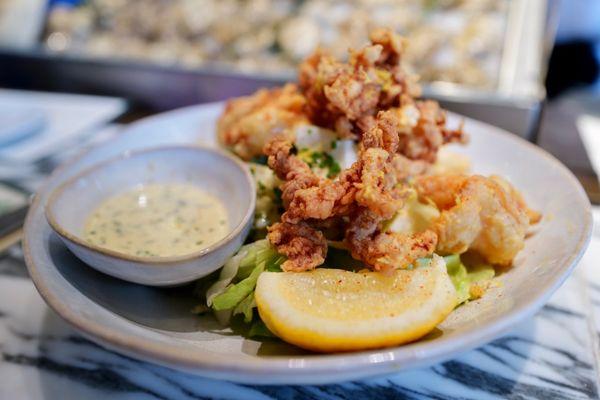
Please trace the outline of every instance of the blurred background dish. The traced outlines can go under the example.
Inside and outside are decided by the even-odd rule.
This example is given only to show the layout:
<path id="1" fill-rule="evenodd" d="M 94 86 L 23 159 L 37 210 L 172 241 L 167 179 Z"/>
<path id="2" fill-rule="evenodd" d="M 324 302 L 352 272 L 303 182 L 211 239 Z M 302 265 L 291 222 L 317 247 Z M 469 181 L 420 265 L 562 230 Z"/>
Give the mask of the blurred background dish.
<path id="1" fill-rule="evenodd" d="M 509 2 L 488 0 L 360 0 L 351 2 L 336 0 L 253 0 L 176 0 L 169 2 L 158 0 L 132 1 L 92 0 L 78 5 L 58 3 L 50 10 L 43 43 L 49 51 L 114 59 L 141 60 L 164 65 L 180 65 L 193 68 L 209 64 L 225 64 L 237 70 L 250 73 L 274 72 L 294 75 L 296 64 L 320 47 L 340 58 L 345 57 L 347 48 L 358 48 L 368 41 L 368 33 L 376 27 L 391 26 L 410 41 L 406 61 L 427 82 L 439 81 L 456 83 L 471 87 L 494 89 L 498 84 L 503 47 L 509 20 Z"/>
<path id="2" fill-rule="evenodd" d="M 410 42 L 405 60 L 410 68 L 420 74 L 426 96 L 438 99 L 449 109 L 489 122 L 528 138 L 533 136 L 544 94 L 543 83 L 544 67 L 555 24 L 546 0 L 302 0 L 110 0 L 68 1 L 51 1 L 41 35 L 36 44 L 25 50 L 5 47 L 0 53 L 5 72 L 0 74 L 0 84 L 48 90 L 81 91 L 127 97 L 156 112 L 196 103 L 214 101 L 252 92 L 260 87 L 277 85 L 295 78 L 294 70 L 298 62 L 320 46 L 342 58 L 349 47 L 358 48 L 367 42 L 368 32 L 377 26 L 388 26 L 405 35 Z"/>

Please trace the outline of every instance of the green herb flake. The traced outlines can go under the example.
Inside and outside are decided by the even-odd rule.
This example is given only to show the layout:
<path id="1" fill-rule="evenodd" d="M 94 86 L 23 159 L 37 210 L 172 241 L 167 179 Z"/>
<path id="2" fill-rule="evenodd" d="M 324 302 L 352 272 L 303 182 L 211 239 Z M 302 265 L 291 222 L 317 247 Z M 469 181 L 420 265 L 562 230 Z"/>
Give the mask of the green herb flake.
<path id="1" fill-rule="evenodd" d="M 283 206 L 282 199 L 282 192 L 280 188 L 274 188 L 273 190 L 274 198 L 274 202 L 278 207 L 282 207 Z"/>
<path id="2" fill-rule="evenodd" d="M 266 190 L 266 186 L 260 181 L 258 181 L 257 184 L 258 190 L 258 194 L 262 196 L 265 192 Z"/>
<path id="3" fill-rule="evenodd" d="M 259 156 L 253 157 L 251 160 L 251 162 L 262 165 L 267 165 L 267 163 L 268 157 L 265 155 L 261 155 Z"/>

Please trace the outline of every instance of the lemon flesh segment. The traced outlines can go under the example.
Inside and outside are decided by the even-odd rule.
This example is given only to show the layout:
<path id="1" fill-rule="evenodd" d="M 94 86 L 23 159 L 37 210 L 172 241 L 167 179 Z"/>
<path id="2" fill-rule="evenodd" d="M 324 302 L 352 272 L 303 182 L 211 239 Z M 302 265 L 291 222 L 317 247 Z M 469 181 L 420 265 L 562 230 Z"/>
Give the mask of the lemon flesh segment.
<path id="1" fill-rule="evenodd" d="M 255 292 L 255 298 L 260 316 L 269 329 L 283 340 L 306 349 L 323 352 L 350 351 L 397 345 L 415 340 L 428 333 L 448 315 L 457 305 L 456 291 L 447 273 L 444 259 L 435 255 L 429 266 L 411 270 L 399 270 L 390 275 L 377 272 L 356 273 L 337 269 L 318 269 L 308 272 L 265 272 L 260 275 Z"/>

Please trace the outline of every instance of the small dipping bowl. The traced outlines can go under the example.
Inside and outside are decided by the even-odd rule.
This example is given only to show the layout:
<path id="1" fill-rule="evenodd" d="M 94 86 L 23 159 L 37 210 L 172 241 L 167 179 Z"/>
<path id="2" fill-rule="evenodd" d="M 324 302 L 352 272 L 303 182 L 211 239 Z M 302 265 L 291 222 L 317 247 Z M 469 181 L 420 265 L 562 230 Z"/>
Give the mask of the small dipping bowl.
<path id="1" fill-rule="evenodd" d="M 151 286 L 175 286 L 201 278 L 220 268 L 224 263 L 243 243 L 252 225 L 255 203 L 255 191 L 254 182 L 247 167 L 240 161 L 219 150 L 193 146 L 174 146 L 127 153 L 97 165 L 70 179 L 55 189 L 50 196 L 45 211 L 49 224 L 73 253 L 88 265 L 104 273 L 128 281 Z M 85 224 L 90 214 L 106 199 L 147 184 L 183 184 L 192 185 L 218 198 L 227 211 L 229 222 L 229 233 L 221 240 L 203 249 L 181 256 L 136 256 L 100 247 L 84 239 Z"/>

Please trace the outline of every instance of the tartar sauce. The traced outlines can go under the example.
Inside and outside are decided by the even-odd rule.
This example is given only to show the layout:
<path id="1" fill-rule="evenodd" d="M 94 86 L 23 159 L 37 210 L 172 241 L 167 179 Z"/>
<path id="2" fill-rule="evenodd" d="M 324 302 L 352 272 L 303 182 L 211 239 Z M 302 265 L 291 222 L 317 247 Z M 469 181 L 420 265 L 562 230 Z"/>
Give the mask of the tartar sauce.
<path id="1" fill-rule="evenodd" d="M 84 236 L 91 243 L 104 248 L 136 256 L 178 256 L 188 254 L 206 247 L 218 241 L 229 233 L 229 224 L 227 212 L 223 204 L 214 196 L 194 186 L 185 184 L 149 184 L 104 200 L 90 215 L 85 225 Z"/>

